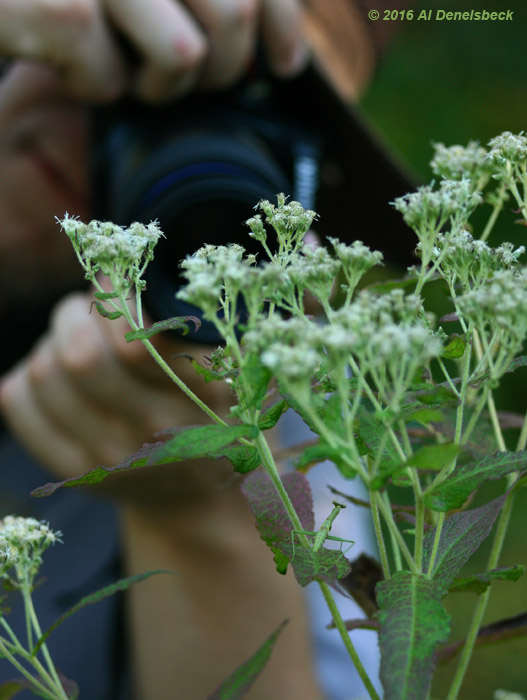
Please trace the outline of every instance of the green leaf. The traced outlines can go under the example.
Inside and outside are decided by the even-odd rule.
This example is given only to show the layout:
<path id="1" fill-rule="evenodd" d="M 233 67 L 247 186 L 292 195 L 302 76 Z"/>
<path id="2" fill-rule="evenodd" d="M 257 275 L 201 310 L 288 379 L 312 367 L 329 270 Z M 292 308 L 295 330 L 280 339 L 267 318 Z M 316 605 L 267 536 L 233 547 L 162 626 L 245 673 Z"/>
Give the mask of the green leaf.
<path id="1" fill-rule="evenodd" d="M 460 508 L 471 493 L 481 486 L 487 480 L 501 478 L 515 471 L 523 472 L 527 470 L 527 450 L 517 452 L 499 452 L 493 455 L 459 467 L 445 480 L 425 494 L 425 505 L 433 510 L 444 511 Z"/>
<path id="2" fill-rule="evenodd" d="M 460 452 L 460 446 L 454 443 L 444 443 L 435 445 L 425 446 L 416 451 L 410 458 L 407 463 L 410 466 L 422 469 L 435 470 L 439 470 L 451 462 Z"/>
<path id="3" fill-rule="evenodd" d="M 442 348 L 441 356 L 447 359 L 458 359 L 463 357 L 467 343 L 466 339 L 462 337 L 457 334 L 452 334 L 449 338 L 447 344 Z"/>
<path id="4" fill-rule="evenodd" d="M 261 431 L 270 429 L 274 427 L 282 415 L 289 407 L 287 401 L 282 400 L 275 403 L 266 410 L 260 417 L 258 421 L 258 426 Z"/>
<path id="5" fill-rule="evenodd" d="M 441 604 L 442 591 L 438 584 L 421 575 L 415 575 L 408 571 L 399 571 L 390 580 L 380 582 L 377 586 L 377 597 L 381 627 L 379 634 L 379 643 L 381 651 L 381 679 L 385 692 L 385 700 L 423 700 L 428 694 L 435 665 L 435 654 L 437 646 L 448 638 L 450 630 L 450 618 Z"/>
<path id="6" fill-rule="evenodd" d="M 196 332 L 201 326 L 201 320 L 195 316 L 183 316 L 181 317 L 174 317 L 157 322 L 148 328 L 135 330 L 129 332 L 125 334 L 126 341 L 129 342 L 136 340 L 148 339 L 160 332 L 175 330 L 185 336 L 189 331 L 188 321 L 194 323 Z"/>
<path id="7" fill-rule="evenodd" d="M 348 575 L 351 569 L 350 564 L 341 550 L 322 548 L 315 552 L 298 544 L 294 547 L 292 541 L 279 543 L 279 548 L 289 559 L 298 582 L 303 587 L 316 580 L 331 583 Z"/>
<path id="8" fill-rule="evenodd" d="M 93 295 L 96 299 L 103 301 L 116 298 L 120 295 L 117 291 L 113 291 L 111 292 L 94 292 Z"/>
<path id="9" fill-rule="evenodd" d="M 426 425 L 432 422 L 441 422 L 443 419 L 443 413 L 437 409 L 429 408 L 431 409 L 424 408 L 413 411 L 404 416 L 405 422 L 410 422 L 414 421 L 419 422 Z"/>
<path id="10" fill-rule="evenodd" d="M 265 666 L 271 654 L 278 637 L 288 622 L 286 619 L 270 636 L 259 649 L 228 678 L 209 696 L 207 700 L 238 700 L 244 697 L 255 681 L 258 676 Z"/>
<path id="11" fill-rule="evenodd" d="M 269 369 L 262 364 L 258 356 L 254 354 L 250 354 L 244 358 L 243 373 L 246 380 L 246 384 L 249 388 L 249 394 L 246 401 L 246 408 L 253 408 L 260 409 L 267 392 L 267 388 L 271 377 L 271 373 Z"/>
<path id="12" fill-rule="evenodd" d="M 110 312 L 104 307 L 102 303 L 96 301 L 91 303 L 95 306 L 97 311 L 102 317 L 107 318 L 111 320 L 114 320 L 124 315 L 121 311 L 116 311 Z"/>
<path id="13" fill-rule="evenodd" d="M 416 397 L 419 402 L 426 405 L 438 407 L 454 403 L 457 404 L 458 400 L 454 393 L 450 389 L 443 385 L 436 385 L 428 389 L 416 393 Z"/>
<path id="14" fill-rule="evenodd" d="M 18 680 L 10 680 L 5 682 L 0 685 L 0 700 L 10 700 L 20 693 L 22 691 L 26 689 L 31 689 L 32 687 L 28 680 L 22 678 Z"/>
<path id="15" fill-rule="evenodd" d="M 464 564 L 479 547 L 489 534 L 506 497 L 504 495 L 478 508 L 454 514 L 445 520 L 442 529 L 436 556 L 433 567 L 432 574 L 433 579 L 446 591 L 452 583 Z M 430 530 L 425 537 L 423 544 L 423 556 L 424 570 L 428 570 L 435 537 L 435 530 Z"/>
<path id="16" fill-rule="evenodd" d="M 357 474 L 356 470 L 352 468 L 348 461 L 343 460 L 343 449 L 331 446 L 321 439 L 317 444 L 308 446 L 294 462 L 295 469 L 302 471 L 306 471 L 312 465 L 328 460 L 333 462 L 338 468 L 345 478 L 354 478 Z"/>
<path id="17" fill-rule="evenodd" d="M 214 458 L 225 458 L 229 460 L 233 466 L 235 471 L 242 474 L 247 473 L 255 469 L 260 465 L 261 461 L 258 451 L 255 447 L 249 446 L 238 445 L 234 446 L 228 446 L 215 453 L 209 455 Z"/>
<path id="18" fill-rule="evenodd" d="M 370 487 L 374 490 L 382 488 L 389 478 L 406 467 L 406 463 L 401 458 L 389 437 L 385 437 L 387 430 L 383 423 L 373 414 L 361 406 L 358 411 L 357 430 L 359 439 L 363 442 L 367 452 L 373 459 L 378 459 L 378 453 L 383 443 L 382 454 L 379 463 L 379 474 L 370 482 Z"/>
<path id="19" fill-rule="evenodd" d="M 466 592 L 472 592 L 480 595 L 496 580 L 516 581 L 522 576 L 525 571 L 525 565 L 518 565 L 511 567 L 501 568 L 490 570 L 486 572 L 462 578 L 456 579 L 449 589 L 449 593 Z"/>
<path id="20" fill-rule="evenodd" d="M 256 520 L 256 526 L 262 539 L 270 546 L 283 542 L 291 542 L 292 524 L 285 508 L 269 476 L 264 471 L 254 471 L 244 479 L 241 489 Z M 305 530 L 310 531 L 314 530 L 314 517 L 312 491 L 307 478 L 299 472 L 288 472 L 282 476 L 282 482 Z"/>
<path id="21" fill-rule="evenodd" d="M 225 379 L 226 373 L 217 371 L 199 364 L 196 360 L 192 359 L 191 363 L 195 370 L 198 375 L 203 376 L 206 383 L 213 381 L 221 381 Z"/>
<path id="22" fill-rule="evenodd" d="M 148 466 L 173 461 L 179 461 L 199 458 L 216 454 L 220 450 L 241 437 L 256 438 L 259 432 L 257 426 L 245 425 L 227 426 L 216 424 L 182 429 L 174 437 L 152 452 L 148 460 Z"/>
<path id="23" fill-rule="evenodd" d="M 161 570 L 152 570 L 121 579 L 86 596 L 57 619 L 41 636 L 32 651 L 32 655 L 36 656 L 41 647 L 46 641 L 52 632 L 76 612 L 88 605 L 97 603 L 111 596 L 120 591 L 126 590 L 132 585 L 140 582 L 154 575 L 165 573 L 168 574 L 173 574 L 174 572 L 159 569 Z"/>
<path id="24" fill-rule="evenodd" d="M 217 458 L 223 454 L 225 447 L 241 437 L 256 437 L 258 433 L 258 427 L 247 425 L 228 426 L 216 425 L 208 425 L 178 429 L 176 436 L 167 442 L 147 443 L 143 445 L 141 449 L 118 464 L 110 467 L 99 466 L 77 477 L 71 477 L 60 482 L 51 482 L 33 490 L 31 495 L 35 497 L 44 497 L 49 496 L 56 492 L 59 488 L 83 486 L 98 484 L 112 474 L 121 471 L 203 457 Z"/>

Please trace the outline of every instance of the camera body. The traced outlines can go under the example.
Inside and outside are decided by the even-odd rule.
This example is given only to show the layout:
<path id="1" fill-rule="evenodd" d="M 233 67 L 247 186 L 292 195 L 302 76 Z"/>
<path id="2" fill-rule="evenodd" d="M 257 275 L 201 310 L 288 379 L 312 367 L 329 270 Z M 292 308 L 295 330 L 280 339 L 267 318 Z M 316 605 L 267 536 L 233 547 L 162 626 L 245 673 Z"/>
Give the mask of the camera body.
<path id="1" fill-rule="evenodd" d="M 280 191 L 321 214 L 316 232 L 336 236 L 348 243 L 358 238 L 381 250 L 395 263 L 411 264 L 409 253 L 415 245 L 410 231 L 388 202 L 410 190 L 414 185 L 399 164 L 395 164 L 353 108 L 345 103 L 314 64 L 295 79 L 283 80 L 269 74 L 258 60 L 244 79 L 232 89 L 222 92 L 192 95 L 182 100 L 158 108 L 127 99 L 117 105 L 97 109 L 94 116 L 93 209 L 96 218 L 126 225 L 134 221 L 158 220 L 167 240 L 160 240 L 145 276 L 147 286 L 143 296 L 146 309 L 156 321 L 174 316 L 201 315 L 197 309 L 175 297 L 181 283 L 179 262 L 204 244 L 240 243 L 250 252 L 260 251 L 244 225 L 260 198 L 273 201 Z M 218 344 L 219 340 L 211 323 L 203 323 L 199 331 L 186 337 L 198 342 Z"/>
<path id="2" fill-rule="evenodd" d="M 183 101 L 156 108 L 137 103 L 124 102 L 116 107 L 99 111 L 95 121 L 95 161 L 93 169 L 96 217 L 123 223 L 158 221 L 167 238 L 160 241 L 145 276 L 147 284 L 143 298 L 148 311 L 155 320 L 176 316 L 199 315 L 198 309 L 174 297 L 181 283 L 179 262 L 204 244 L 240 243 L 251 253 L 259 250 L 243 223 L 253 214 L 253 208 L 261 198 L 274 201 L 280 191 L 301 200 L 305 207 L 314 207 L 317 185 L 318 162 L 322 147 L 321 134 L 310 124 L 304 123 L 282 103 L 278 81 L 261 71 L 250 75 L 233 89 L 220 93 L 195 95 Z M 188 336 L 200 342 L 219 342 L 211 325 L 203 322 L 201 330 Z"/>

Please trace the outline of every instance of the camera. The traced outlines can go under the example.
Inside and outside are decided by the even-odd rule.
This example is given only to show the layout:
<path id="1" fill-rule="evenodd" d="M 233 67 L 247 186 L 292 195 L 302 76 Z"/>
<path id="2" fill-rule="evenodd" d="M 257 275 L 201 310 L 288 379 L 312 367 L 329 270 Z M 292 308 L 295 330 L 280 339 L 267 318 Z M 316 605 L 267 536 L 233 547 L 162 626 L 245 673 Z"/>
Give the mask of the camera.
<path id="1" fill-rule="evenodd" d="M 353 112 L 312 65 L 300 77 L 285 81 L 269 74 L 258 60 L 243 80 L 229 91 L 204 94 L 195 93 L 185 99 L 158 108 L 129 100 L 114 106 L 97 109 L 94 119 L 94 161 L 93 166 L 94 216 L 126 225 L 134 221 L 158 220 L 166 238 L 157 244 L 154 258 L 144 275 L 147 283 L 143 298 L 146 310 L 156 320 L 177 316 L 200 315 L 197 309 L 175 297 L 181 282 L 179 262 L 205 244 L 241 243 L 250 253 L 259 251 L 244 224 L 260 199 L 274 200 L 280 191 L 322 214 L 322 228 L 346 241 L 361 237 L 359 230 L 351 232 L 344 208 L 353 208 L 353 228 L 367 222 L 368 235 L 388 218 L 396 222 L 388 206 L 389 199 L 408 191 L 408 180 L 390 161 Z M 203 322 L 199 331 L 186 336 L 198 342 L 219 343 L 213 324 Z M 368 173 L 373 177 L 382 166 L 382 179 L 368 187 Z M 388 176 L 390 196 L 382 200 Z M 347 230 L 343 236 L 342 225 L 345 221 Z"/>

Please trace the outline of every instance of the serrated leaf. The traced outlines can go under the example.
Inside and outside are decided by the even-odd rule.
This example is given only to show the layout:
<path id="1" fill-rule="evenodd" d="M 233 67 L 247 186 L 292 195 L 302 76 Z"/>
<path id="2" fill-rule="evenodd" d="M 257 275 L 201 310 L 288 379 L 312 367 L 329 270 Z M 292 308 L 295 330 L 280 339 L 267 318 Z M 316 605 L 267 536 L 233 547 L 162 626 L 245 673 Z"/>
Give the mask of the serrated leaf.
<path id="1" fill-rule="evenodd" d="M 87 486 L 97 484 L 116 472 L 203 457 L 218 457 L 218 453 L 228 445 L 241 437 L 256 437 L 259 429 L 255 426 L 243 425 L 234 426 L 209 425 L 178 429 L 173 438 L 167 442 L 145 443 L 141 449 L 118 464 L 110 467 L 99 466 L 79 476 L 69 478 L 59 482 L 51 482 L 35 489 L 30 494 L 35 497 L 45 497 L 51 495 L 61 488 L 68 487 Z"/>
<path id="2" fill-rule="evenodd" d="M 460 452 L 460 446 L 454 443 L 445 443 L 435 445 L 425 446 L 416 451 L 408 460 L 407 464 L 420 469 L 439 470 L 451 462 Z"/>
<path id="3" fill-rule="evenodd" d="M 278 547 L 289 560 L 299 584 L 303 587 L 316 580 L 331 583 L 348 575 L 350 571 L 350 564 L 342 551 L 322 547 L 315 552 L 298 544 L 294 546 L 291 541 L 280 542 Z"/>
<path id="4" fill-rule="evenodd" d="M 258 650 L 244 663 L 209 696 L 207 700 L 240 700 L 249 690 L 258 676 L 265 666 L 271 654 L 278 637 L 288 622 L 286 619 L 270 636 Z"/>
<path id="5" fill-rule="evenodd" d="M 255 469 L 260 465 L 261 461 L 258 451 L 255 447 L 249 446 L 238 445 L 234 446 L 229 446 L 222 449 L 215 453 L 209 455 L 214 458 L 225 458 L 229 460 L 233 466 L 235 471 L 242 474 L 246 474 Z"/>
<path id="6" fill-rule="evenodd" d="M 76 612 L 88 605 L 97 603 L 111 596 L 120 591 L 126 590 L 132 585 L 140 582 L 152 576 L 164 573 L 169 574 L 173 574 L 174 572 L 160 569 L 148 571 L 125 578 L 119 580 L 83 597 L 78 603 L 73 606 L 57 619 L 41 636 L 32 651 L 32 655 L 36 656 L 41 647 L 46 641 L 52 632 Z"/>
<path id="7" fill-rule="evenodd" d="M 463 357 L 467 343 L 466 339 L 462 337 L 457 334 L 452 334 L 448 339 L 447 344 L 442 348 L 441 356 L 447 359 L 458 359 Z"/>
<path id="8" fill-rule="evenodd" d="M 257 426 L 245 425 L 227 426 L 216 424 L 182 429 L 172 438 L 150 454 L 147 464 L 152 465 L 174 461 L 179 461 L 212 455 L 241 437 L 256 438 L 259 432 Z"/>
<path id="9" fill-rule="evenodd" d="M 471 592 L 480 595 L 496 580 L 511 581 L 515 581 L 519 579 L 525 571 L 525 565 L 517 565 L 512 567 L 507 567 L 490 570 L 486 572 L 462 578 L 456 579 L 449 589 L 449 593 L 466 592 Z"/>
<path id="10" fill-rule="evenodd" d="M 275 403 L 266 410 L 260 417 L 258 421 L 258 426 L 261 431 L 268 430 L 274 427 L 282 415 L 288 408 L 288 403 L 284 399 Z"/>
<path id="11" fill-rule="evenodd" d="M 241 489 L 256 520 L 256 526 L 262 539 L 269 545 L 274 545 L 281 542 L 291 542 L 292 524 L 285 508 L 269 476 L 264 471 L 254 471 L 244 479 Z M 282 476 L 282 482 L 305 530 L 312 531 L 314 527 L 313 499 L 310 485 L 306 477 L 298 472 L 289 472 Z"/>
<path id="12" fill-rule="evenodd" d="M 441 604 L 442 591 L 438 584 L 421 575 L 415 575 L 408 571 L 399 571 L 390 580 L 380 582 L 377 587 L 377 597 L 381 627 L 379 634 L 379 643 L 381 650 L 381 679 L 385 692 L 385 700 L 423 700 L 428 694 L 435 665 L 435 653 L 437 646 L 448 638 L 450 630 L 450 618 Z"/>
<path id="13" fill-rule="evenodd" d="M 433 510 L 444 511 L 460 508 L 465 502 L 469 495 L 483 484 L 486 480 L 498 479 L 516 471 L 523 472 L 527 470 L 527 450 L 518 452 L 502 452 L 459 467 L 447 479 L 425 494 L 425 505 Z"/>
<path id="14" fill-rule="evenodd" d="M 513 617 L 500 620 L 480 628 L 475 643 L 475 647 L 491 645 L 527 635 L 527 613 L 522 613 Z M 440 649 L 437 654 L 437 659 L 439 663 L 444 663 L 460 653 L 465 643 L 463 639 Z"/>
<path id="15" fill-rule="evenodd" d="M 506 497 L 504 495 L 478 508 L 454 514 L 444 521 L 432 573 L 432 577 L 446 592 L 465 563 L 489 534 Z M 435 535 L 435 529 L 425 535 L 423 546 L 424 571 L 428 571 Z"/>

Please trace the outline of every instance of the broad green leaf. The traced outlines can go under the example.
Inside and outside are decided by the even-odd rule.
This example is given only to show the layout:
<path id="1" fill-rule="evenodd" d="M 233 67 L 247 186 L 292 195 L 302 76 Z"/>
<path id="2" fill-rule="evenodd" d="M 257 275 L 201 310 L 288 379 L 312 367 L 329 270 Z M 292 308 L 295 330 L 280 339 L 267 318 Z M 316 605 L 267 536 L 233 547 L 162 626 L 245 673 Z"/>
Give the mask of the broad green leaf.
<path id="1" fill-rule="evenodd" d="M 126 590 L 132 585 L 140 582 L 152 576 L 164 573 L 169 574 L 173 574 L 174 572 L 159 569 L 145 572 L 125 578 L 121 579 L 86 596 L 57 619 L 42 635 L 39 639 L 32 652 L 32 656 L 36 656 L 41 647 L 46 641 L 52 632 L 76 612 L 88 605 L 97 603 L 111 596 L 120 591 Z"/>
<path id="2" fill-rule="evenodd" d="M 506 496 L 502 496 L 478 508 L 454 514 L 445 520 L 442 529 L 436 556 L 433 566 L 432 577 L 446 592 L 465 563 L 487 537 L 504 502 Z M 424 570 L 428 571 L 435 535 L 435 530 L 431 530 L 425 537 L 423 542 Z"/>
<path id="3" fill-rule="evenodd" d="M 270 656 L 278 637 L 289 620 L 285 620 L 271 635 L 257 651 L 230 676 L 206 699 L 209 700 L 239 700 L 244 697 L 255 681 L 258 676 L 265 666 Z"/>
<path id="4" fill-rule="evenodd" d="M 219 452 L 236 440 L 242 437 L 256 437 L 258 430 L 257 426 L 241 425 L 234 426 L 208 425 L 178 429 L 174 437 L 167 442 L 147 443 L 139 450 L 118 464 L 110 467 L 99 466 L 77 477 L 71 477 L 60 482 L 51 482 L 35 489 L 30 494 L 35 497 L 43 497 L 52 495 L 60 488 L 93 485 L 99 483 L 116 472 L 203 457 L 218 457 Z"/>
<path id="5" fill-rule="evenodd" d="M 481 486 L 484 482 L 490 479 L 499 479 L 514 471 L 523 472 L 527 470 L 527 450 L 518 452 L 502 452 L 459 467 L 444 481 L 425 494 L 425 505 L 433 510 L 444 511 L 460 508 L 471 493 Z"/>
<path id="6" fill-rule="evenodd" d="M 518 565 L 511 567 L 494 569 L 483 573 L 457 579 L 454 582 L 449 588 L 449 593 L 458 592 L 470 592 L 478 594 L 482 593 L 496 580 L 515 581 L 519 579 L 525 571 L 525 565 Z"/>
<path id="7" fill-rule="evenodd" d="M 435 445 L 425 446 L 416 451 L 410 458 L 406 464 L 420 469 L 439 470 L 451 462 L 460 453 L 460 446 L 453 443 L 444 443 Z"/>
<path id="8" fill-rule="evenodd" d="M 447 344 L 442 348 L 441 356 L 447 359 L 457 359 L 461 358 L 464 354 L 467 342 L 465 338 L 462 337 L 457 334 L 452 334 L 449 338 Z"/>
<path id="9" fill-rule="evenodd" d="M 255 438 L 258 434 L 257 426 L 245 425 L 227 426 L 215 424 L 183 429 L 172 438 L 150 454 L 147 464 L 152 465 L 174 461 L 178 461 L 203 457 L 213 454 L 242 437 Z"/>
<path id="10" fill-rule="evenodd" d="M 458 400 L 455 394 L 445 385 L 435 385 L 429 389 L 417 392 L 416 397 L 419 402 L 428 406 L 433 406 L 438 407 L 448 405 L 454 403 L 458 404 Z"/>
<path id="11" fill-rule="evenodd" d="M 197 331 L 201 325 L 200 319 L 194 316 L 183 316 L 181 317 L 174 317 L 159 321 L 153 324 L 149 328 L 132 331 L 125 334 L 126 341 L 129 342 L 136 340 L 148 339 L 160 332 L 175 330 L 185 336 L 189 331 L 188 323 L 191 322 L 194 324 L 194 330 Z"/>
<path id="12" fill-rule="evenodd" d="M 256 526 L 262 539 L 270 546 L 280 542 L 291 542 L 292 524 L 285 508 L 269 476 L 264 472 L 260 470 L 251 473 L 244 479 L 241 489 L 256 520 Z M 312 492 L 307 478 L 299 472 L 289 472 L 282 476 L 282 482 L 305 530 L 310 531 L 314 530 L 314 518 Z"/>
<path id="13" fill-rule="evenodd" d="M 350 573 L 350 564 L 343 552 L 336 549 L 329 549 L 322 547 L 316 552 L 303 547 L 298 543 L 293 546 L 292 541 L 278 543 L 279 548 L 289 559 L 298 582 L 303 587 L 316 580 L 331 583 L 346 576 Z"/>
<path id="14" fill-rule="evenodd" d="M 270 429 L 276 425 L 281 416 L 288 408 L 288 403 L 284 399 L 275 403 L 264 412 L 263 412 L 258 421 L 258 426 L 261 431 Z"/>
<path id="15" fill-rule="evenodd" d="M 527 636 L 527 613 L 522 613 L 510 618 L 502 619 L 488 625 L 483 626 L 479 629 L 475 644 L 476 647 L 497 644 L 512 639 Z M 464 646 L 465 640 L 463 639 L 440 649 L 437 655 L 437 659 L 439 663 L 444 663 L 459 654 Z"/>
<path id="16" fill-rule="evenodd" d="M 209 455 L 214 458 L 225 458 L 229 460 L 233 466 L 235 471 L 242 474 L 247 473 L 257 468 L 260 465 L 261 461 L 257 448 L 250 446 L 237 445 L 225 447 L 215 453 Z"/>
<path id="17" fill-rule="evenodd" d="M 441 604 L 442 591 L 440 586 L 422 575 L 415 575 L 408 571 L 399 571 L 390 580 L 380 582 L 377 587 L 377 600 L 379 607 L 378 618 L 381 624 L 379 635 L 379 643 L 381 651 L 381 679 L 385 692 L 385 700 L 422 700 L 427 697 L 435 665 L 435 653 L 438 645 L 447 640 L 450 630 L 450 618 Z"/>

